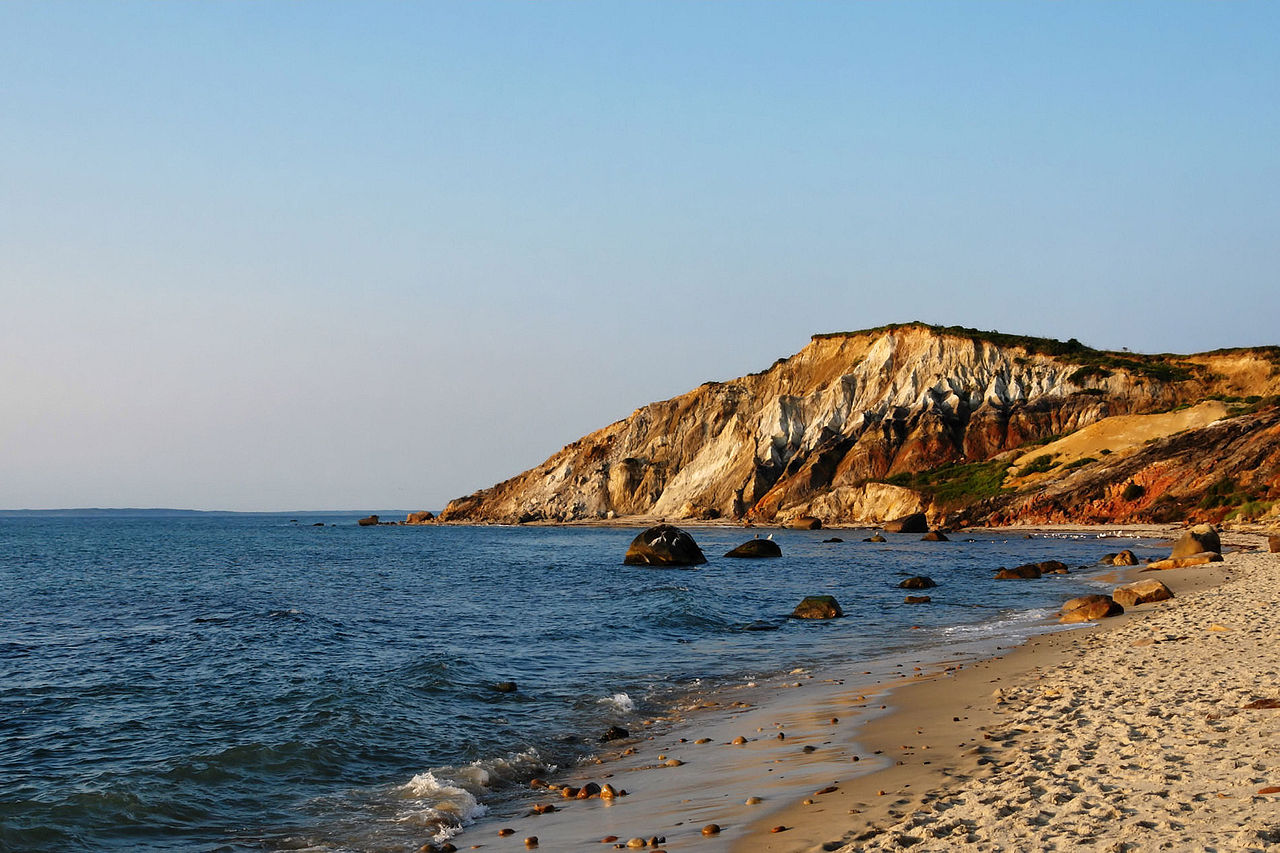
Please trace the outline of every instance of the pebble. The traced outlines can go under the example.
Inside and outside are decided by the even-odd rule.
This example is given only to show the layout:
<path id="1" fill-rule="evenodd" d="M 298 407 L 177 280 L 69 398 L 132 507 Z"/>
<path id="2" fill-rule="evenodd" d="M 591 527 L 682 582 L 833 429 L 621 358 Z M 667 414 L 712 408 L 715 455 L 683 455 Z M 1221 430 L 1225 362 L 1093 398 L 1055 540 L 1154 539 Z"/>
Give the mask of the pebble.
<path id="1" fill-rule="evenodd" d="M 607 783 L 601 786 L 599 794 L 602 799 L 612 799 L 616 797 L 617 793 L 611 785 Z"/>
<path id="2" fill-rule="evenodd" d="M 704 836 L 712 836 L 721 832 L 721 828 L 718 824 L 709 824 L 703 827 L 701 831 Z"/>
<path id="3" fill-rule="evenodd" d="M 646 847 L 647 843 L 645 839 L 637 837 L 629 840 L 626 844 L 627 848 L 638 849 Z"/>
<path id="4" fill-rule="evenodd" d="M 614 835 L 608 835 L 601 839 L 600 843 L 612 843 L 618 840 L 618 836 Z"/>
<path id="5" fill-rule="evenodd" d="M 778 825 L 770 829 L 771 833 L 778 833 L 786 831 L 789 828 L 784 825 Z"/>
<path id="6" fill-rule="evenodd" d="M 761 798 L 757 796 L 753 796 L 748 798 L 745 802 L 746 805 L 754 805 L 759 804 L 764 801 Z"/>
<path id="7" fill-rule="evenodd" d="M 503 828 L 498 831 L 498 835 L 501 837 L 507 837 L 513 835 L 515 832 L 515 830 L 511 828 Z"/>
<path id="8" fill-rule="evenodd" d="M 676 767 L 681 766 L 685 763 L 678 759 L 669 759 L 664 762 L 664 766 L 669 767 Z"/>
<path id="9" fill-rule="evenodd" d="M 524 843 L 526 847 L 531 848 L 537 847 L 539 842 L 537 836 L 529 836 L 524 839 Z"/>
<path id="10" fill-rule="evenodd" d="M 731 743 L 735 745 L 741 745 L 747 743 L 747 739 L 743 736 L 738 736 L 733 739 Z"/>
<path id="11" fill-rule="evenodd" d="M 816 802 L 811 798 L 806 798 L 802 801 L 804 805 L 812 805 Z"/>
<path id="12" fill-rule="evenodd" d="M 694 741 L 695 744 L 705 744 L 711 742 L 711 738 L 701 738 Z"/>

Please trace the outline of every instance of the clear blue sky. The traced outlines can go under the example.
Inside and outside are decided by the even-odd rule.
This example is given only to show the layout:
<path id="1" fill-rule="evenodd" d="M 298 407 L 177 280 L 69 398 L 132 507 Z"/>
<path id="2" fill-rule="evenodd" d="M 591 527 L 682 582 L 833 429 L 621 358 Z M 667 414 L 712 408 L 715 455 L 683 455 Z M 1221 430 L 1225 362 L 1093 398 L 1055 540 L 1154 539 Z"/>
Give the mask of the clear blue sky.
<path id="1" fill-rule="evenodd" d="M 432 508 L 531 466 L 579 435 L 704 382 L 758 370 L 804 346 L 810 334 L 914 319 L 1079 340 L 1096 347 L 1181 352 L 1280 342 L 1280 4 L 1185 2 L 957 3 L 9 2 L 0 6 L 0 508 L 146 505 L 235 509 Z"/>

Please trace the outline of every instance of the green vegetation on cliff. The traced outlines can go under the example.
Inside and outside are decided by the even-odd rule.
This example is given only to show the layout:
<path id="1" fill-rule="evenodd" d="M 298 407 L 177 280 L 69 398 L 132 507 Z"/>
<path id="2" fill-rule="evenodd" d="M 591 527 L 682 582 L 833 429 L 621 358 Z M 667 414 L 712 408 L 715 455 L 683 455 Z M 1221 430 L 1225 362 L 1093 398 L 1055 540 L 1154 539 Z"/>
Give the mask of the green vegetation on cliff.
<path id="1" fill-rule="evenodd" d="M 1009 464 L 1003 460 L 975 463 L 946 465 L 926 471 L 911 473 L 904 472 L 887 478 L 883 482 L 916 490 L 931 496 L 938 504 L 948 507 L 958 507 L 990 498 L 1001 493 Z"/>

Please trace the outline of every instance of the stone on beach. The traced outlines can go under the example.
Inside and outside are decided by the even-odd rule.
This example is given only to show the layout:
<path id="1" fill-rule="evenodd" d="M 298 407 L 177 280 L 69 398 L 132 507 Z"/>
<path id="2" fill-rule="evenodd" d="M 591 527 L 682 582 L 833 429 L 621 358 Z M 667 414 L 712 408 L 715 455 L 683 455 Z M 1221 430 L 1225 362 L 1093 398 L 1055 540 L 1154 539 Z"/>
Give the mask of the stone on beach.
<path id="1" fill-rule="evenodd" d="M 814 595 L 805 597 L 796 607 L 790 616 L 801 619 L 815 619 L 819 620 L 843 617 L 844 614 L 835 598 L 830 595 Z"/>
<path id="2" fill-rule="evenodd" d="M 1272 535 L 1268 537 L 1268 545 L 1270 553 L 1280 553 L 1280 535 Z"/>
<path id="3" fill-rule="evenodd" d="M 1223 561 L 1222 554 L 1215 552 L 1204 552 L 1190 556 L 1178 558 L 1168 558 L 1152 562 L 1142 569 L 1142 571 L 1158 571 L 1194 567 Z"/>
<path id="4" fill-rule="evenodd" d="M 1161 581 L 1150 579 L 1132 583 L 1118 587 L 1112 592 L 1112 597 L 1117 603 L 1126 608 L 1141 604 L 1167 600 L 1173 597 L 1172 591 Z"/>
<path id="5" fill-rule="evenodd" d="M 779 544 L 771 539 L 761 539 L 757 538 L 748 541 L 736 547 L 723 556 L 730 558 L 770 558 L 781 557 L 782 553 Z"/>
<path id="6" fill-rule="evenodd" d="M 1062 606 L 1060 622 L 1066 624 L 1097 621 L 1099 619 L 1119 615 L 1124 612 L 1124 608 L 1111 597 L 1104 595 L 1088 595 L 1071 599 Z"/>
<path id="7" fill-rule="evenodd" d="M 1206 552 L 1221 553 L 1221 546 L 1219 534 L 1216 528 L 1210 524 L 1199 524 L 1189 529 L 1175 542 L 1170 555 L 1171 559 L 1190 557 Z"/>
<path id="8" fill-rule="evenodd" d="M 680 566 L 699 565 L 707 562 L 703 553 L 693 538 L 686 532 L 672 525 L 662 524 L 650 528 L 637 535 L 629 547 L 624 560 L 625 565 L 666 566 Z"/>
<path id="9" fill-rule="evenodd" d="M 1138 563 L 1138 559 L 1131 550 L 1125 550 L 1111 556 L 1107 563 L 1114 566 L 1136 566 Z"/>
<path id="10" fill-rule="evenodd" d="M 924 513 L 917 512 L 900 518 L 885 522 L 882 526 L 884 531 L 896 533 L 927 533 L 929 529 L 927 519 Z"/>

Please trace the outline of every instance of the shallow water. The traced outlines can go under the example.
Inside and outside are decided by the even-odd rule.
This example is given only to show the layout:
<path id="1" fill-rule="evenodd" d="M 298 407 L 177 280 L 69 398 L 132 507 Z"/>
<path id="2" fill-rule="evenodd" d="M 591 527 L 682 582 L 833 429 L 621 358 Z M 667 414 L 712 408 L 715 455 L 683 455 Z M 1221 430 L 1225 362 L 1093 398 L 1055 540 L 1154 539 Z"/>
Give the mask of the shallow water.
<path id="1" fill-rule="evenodd" d="M 0 812 L 0 850 L 409 850 L 453 832 L 512 784 L 582 758 L 609 724 L 632 725 L 692 693 L 787 672 L 982 641 L 1016 641 L 1065 598 L 1089 589 L 1088 572 L 1024 582 L 990 580 L 994 568 L 1047 559 L 1093 567 L 1101 554 L 1143 544 L 1098 539 L 973 537 L 974 542 L 924 543 L 915 535 L 892 536 L 884 546 L 861 542 L 862 531 L 774 531 L 785 556 L 774 560 L 728 560 L 719 556 L 752 534 L 727 528 L 691 529 L 711 562 L 694 570 L 627 567 L 620 560 L 636 530 L 586 528 L 402 527 L 312 526 L 310 516 L 173 518 L 0 518 Z M 832 593 L 849 618 L 803 623 L 785 618 L 800 597 Z M 917 572 L 938 580 L 931 605 L 905 605 L 897 581 Z M 493 689 L 506 679 L 519 683 L 513 694 Z"/>

